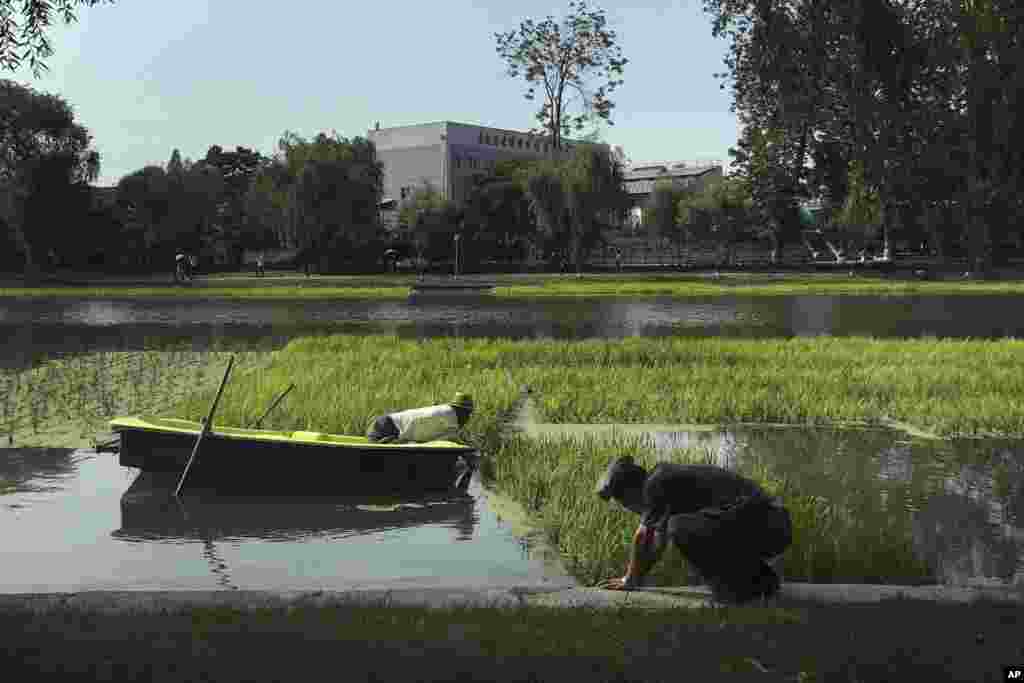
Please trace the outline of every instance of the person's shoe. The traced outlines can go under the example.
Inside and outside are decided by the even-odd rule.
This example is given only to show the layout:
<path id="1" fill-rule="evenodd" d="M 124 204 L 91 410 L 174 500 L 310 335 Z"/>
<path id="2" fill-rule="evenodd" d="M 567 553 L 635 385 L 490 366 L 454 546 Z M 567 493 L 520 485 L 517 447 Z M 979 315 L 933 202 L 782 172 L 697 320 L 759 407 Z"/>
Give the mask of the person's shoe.
<path id="1" fill-rule="evenodd" d="M 757 576 L 741 580 L 734 579 L 729 581 L 715 579 L 708 582 L 712 590 L 712 596 L 715 601 L 725 604 L 739 605 L 759 599 L 768 599 L 773 597 L 778 593 L 781 583 L 779 576 L 769 565 L 763 563 Z"/>

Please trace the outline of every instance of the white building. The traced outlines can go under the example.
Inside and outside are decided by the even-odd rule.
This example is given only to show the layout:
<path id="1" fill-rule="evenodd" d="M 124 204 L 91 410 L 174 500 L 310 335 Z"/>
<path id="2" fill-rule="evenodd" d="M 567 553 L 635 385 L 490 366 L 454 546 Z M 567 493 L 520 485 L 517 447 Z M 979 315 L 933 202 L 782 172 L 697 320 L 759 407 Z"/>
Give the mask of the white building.
<path id="1" fill-rule="evenodd" d="M 488 176 L 500 160 L 551 158 L 553 153 L 550 137 L 522 132 L 447 121 L 386 128 L 376 127 L 368 132 L 368 137 L 376 146 L 378 157 L 384 164 L 382 203 L 385 222 L 394 222 L 400 201 L 411 197 L 417 188 L 427 182 L 445 197 L 457 201 L 463 201 L 468 197 L 476 178 Z M 564 139 L 563 148 L 568 152 L 581 141 Z"/>

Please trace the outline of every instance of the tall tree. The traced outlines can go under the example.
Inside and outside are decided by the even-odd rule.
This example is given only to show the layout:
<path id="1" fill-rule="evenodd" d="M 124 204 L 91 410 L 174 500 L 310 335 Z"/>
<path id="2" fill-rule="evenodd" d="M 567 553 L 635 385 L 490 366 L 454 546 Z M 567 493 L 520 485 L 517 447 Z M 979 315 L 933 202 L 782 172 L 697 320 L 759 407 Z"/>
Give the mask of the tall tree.
<path id="1" fill-rule="evenodd" d="M 579 275 L 587 253 L 601 241 L 602 232 L 623 218 L 628 210 L 628 197 L 624 188 L 623 168 L 607 147 L 587 144 L 578 146 L 567 159 L 542 161 L 534 166 L 527 179 L 527 192 L 539 226 L 550 242 L 559 249 L 568 251 Z"/>
<path id="2" fill-rule="evenodd" d="M 527 81 L 526 99 L 534 101 L 538 85 L 542 88 L 542 105 L 535 117 L 541 126 L 531 132 L 547 131 L 556 150 L 562 149 L 562 139 L 574 129 L 582 131 L 588 122 L 605 122 L 612 126 L 611 114 L 614 104 L 609 98 L 616 88 L 624 82 L 621 77 L 628 60 L 622 57 L 621 49 L 616 42 L 616 32 L 608 28 L 604 10 L 589 8 L 584 1 L 570 0 L 568 15 L 559 24 L 551 15 L 539 23 L 527 19 L 514 31 L 495 34 L 498 55 L 506 62 L 508 75 L 513 78 L 521 76 Z M 578 100 L 580 113 L 573 115 L 569 111 L 574 95 Z"/>
<path id="3" fill-rule="evenodd" d="M 26 209 L 31 198 L 51 193 L 54 197 L 73 186 L 91 182 L 98 176 L 100 160 L 98 152 L 90 149 L 92 138 L 88 130 L 76 122 L 70 105 L 58 96 L 42 93 L 6 80 L 0 80 L 0 196 L 0 216 L 13 232 L 25 251 L 25 276 L 30 280 L 35 278 L 42 244 L 48 242 L 47 232 L 57 227 L 54 223 L 44 220 L 32 220 Z"/>
<path id="4" fill-rule="evenodd" d="M 19 3 L 15 0 L 0 0 L 0 69 L 15 71 L 27 57 L 35 76 L 39 76 L 44 71 L 48 70 L 44 60 L 54 54 L 45 33 L 51 24 L 51 18 L 54 12 L 60 14 L 65 26 L 77 20 L 75 13 L 76 6 L 91 7 L 106 1 L 111 3 L 115 0 L 23 0 Z M 18 52 L 19 47 L 24 49 Z M 20 13 L 21 19 L 17 18 Z"/>
<path id="5" fill-rule="evenodd" d="M 274 206 L 282 206 L 286 227 L 286 243 L 309 252 L 316 245 L 322 246 L 340 236 L 360 241 L 375 228 L 378 221 L 378 205 L 382 189 L 383 165 L 379 160 L 373 142 L 358 136 L 350 139 L 334 134 L 319 133 L 313 140 L 308 140 L 287 130 L 279 141 L 277 154 L 273 165 L 268 167 L 260 187 L 271 194 Z M 345 206 L 341 222 L 324 223 L 324 217 L 313 204 L 314 198 L 326 196 L 334 192 L 339 206 Z M 343 230 L 348 236 L 339 235 Z"/>

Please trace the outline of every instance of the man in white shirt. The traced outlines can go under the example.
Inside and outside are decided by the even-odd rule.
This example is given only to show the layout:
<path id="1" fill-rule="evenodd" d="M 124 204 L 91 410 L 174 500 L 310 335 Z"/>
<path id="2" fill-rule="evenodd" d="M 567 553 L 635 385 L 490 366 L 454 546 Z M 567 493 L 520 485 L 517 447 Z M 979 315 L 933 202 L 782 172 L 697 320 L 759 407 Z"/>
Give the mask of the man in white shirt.
<path id="1" fill-rule="evenodd" d="M 458 437 L 459 429 L 467 423 L 473 411 L 473 401 L 467 393 L 458 392 L 450 403 L 406 410 L 381 416 L 375 419 L 366 436 L 371 442 L 386 443 L 420 443 L 438 440 L 455 441 Z"/>

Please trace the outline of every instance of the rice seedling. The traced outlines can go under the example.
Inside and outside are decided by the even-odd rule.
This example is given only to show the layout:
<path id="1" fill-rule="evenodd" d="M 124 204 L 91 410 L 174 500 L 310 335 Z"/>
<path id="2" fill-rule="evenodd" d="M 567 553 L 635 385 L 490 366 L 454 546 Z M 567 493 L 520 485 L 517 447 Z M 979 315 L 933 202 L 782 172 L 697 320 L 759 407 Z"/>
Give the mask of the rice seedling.
<path id="1" fill-rule="evenodd" d="M 181 376 L 191 367 L 203 368 L 202 360 L 213 356 L 217 365 L 226 361 L 227 352 L 190 352 L 170 351 L 96 352 L 44 359 L 31 368 L 3 373 L 3 431 L 8 435 L 8 444 L 76 447 L 89 444 L 94 436 L 108 432 L 107 420 L 119 413 L 161 413 L 180 401 L 186 392 L 200 390 L 210 382 L 216 383 L 217 368 L 208 363 L 204 372 L 183 383 Z M 241 354 L 236 365 L 242 372 L 258 366 L 262 359 L 258 354 Z"/>
<path id="2" fill-rule="evenodd" d="M 636 518 L 596 499 L 591 489 L 605 463 L 617 455 L 632 452 L 639 461 L 653 463 L 653 447 L 642 440 L 530 440 L 520 436 L 504 436 L 501 417 L 515 403 L 521 384 L 530 384 L 545 420 L 557 422 L 720 423 L 777 422 L 826 425 L 844 420 L 879 423 L 892 416 L 949 434 L 972 429 L 1024 434 L 1024 414 L 1016 397 L 1024 386 L 1019 366 L 1024 346 L 1018 341 L 881 341 L 866 339 L 733 340 L 651 339 L 576 342 L 438 339 L 417 342 L 388 336 L 320 336 L 298 339 L 273 354 L 268 367 L 233 381 L 221 402 L 221 421 L 245 425 L 291 381 L 298 387 L 267 421 L 268 428 L 363 433 L 371 417 L 393 410 L 445 401 L 457 390 L 471 390 L 478 406 L 467 435 L 485 450 L 483 472 L 491 486 L 521 503 L 536 516 L 576 577 L 587 583 L 621 571 Z M 784 498 L 793 516 L 797 539 L 784 559 L 786 578 L 822 581 L 927 580 L 927 571 L 912 553 L 907 515 L 892 515 L 888 521 L 845 498 L 827 498 L 765 465 L 745 473 Z M 652 578 L 657 582 L 678 583 L 689 576 L 684 564 L 671 548 Z M 176 415 L 200 416 L 213 391 L 209 386 L 180 403 Z M 707 461 L 710 454 L 693 448 L 672 456 L 685 461 Z M 852 466 L 851 458 L 835 454 L 829 472 Z M 951 371 L 961 382 L 955 395 L 942 384 Z M 958 412 L 973 401 L 985 408 L 969 418 Z"/>

